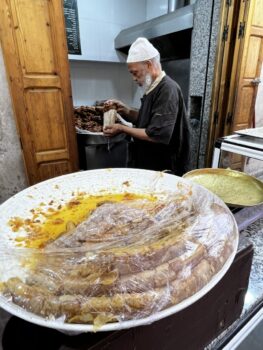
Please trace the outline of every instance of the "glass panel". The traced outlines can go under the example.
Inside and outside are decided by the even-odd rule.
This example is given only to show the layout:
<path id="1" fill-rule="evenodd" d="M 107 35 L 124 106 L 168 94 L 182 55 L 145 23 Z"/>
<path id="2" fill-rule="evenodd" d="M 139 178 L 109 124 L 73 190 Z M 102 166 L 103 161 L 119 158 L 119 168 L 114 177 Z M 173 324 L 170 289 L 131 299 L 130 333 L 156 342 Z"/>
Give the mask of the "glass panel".
<path id="1" fill-rule="evenodd" d="M 232 153 L 228 151 L 221 151 L 221 155 L 220 159 L 219 168 L 230 168 L 230 169 L 244 172 L 257 178 L 263 180 L 263 161 L 252 158 Z"/>

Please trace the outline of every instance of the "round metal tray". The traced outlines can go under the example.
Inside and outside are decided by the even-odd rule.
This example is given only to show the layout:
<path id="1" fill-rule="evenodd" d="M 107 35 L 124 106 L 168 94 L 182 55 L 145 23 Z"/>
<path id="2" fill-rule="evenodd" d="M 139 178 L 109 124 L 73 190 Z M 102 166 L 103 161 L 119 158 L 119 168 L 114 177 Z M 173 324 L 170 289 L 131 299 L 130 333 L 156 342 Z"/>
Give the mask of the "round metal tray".
<path id="1" fill-rule="evenodd" d="M 258 205 L 263 203 L 263 182 L 252 176 L 248 175 L 245 173 L 229 169 L 213 168 L 205 168 L 201 169 L 197 169 L 189 172 L 183 175 L 183 178 L 190 180 L 204 187 L 212 192 L 222 199 L 228 206 L 241 207 Z"/>
<path id="2" fill-rule="evenodd" d="M 177 193 L 182 186 L 186 186 L 191 189 L 193 200 L 193 204 L 200 206 L 199 200 L 206 205 L 214 204 L 218 203 L 224 209 L 224 213 L 232 223 L 234 229 L 232 233 L 233 239 L 232 249 L 227 259 L 219 272 L 202 288 L 199 291 L 175 305 L 154 313 L 147 317 L 119 322 L 108 323 L 102 326 L 98 331 L 111 331 L 149 324 L 153 322 L 178 312 L 194 303 L 214 287 L 225 274 L 231 265 L 236 253 L 238 244 L 238 229 L 234 218 L 229 209 L 222 200 L 203 188 L 177 176 L 146 170 L 117 168 L 115 169 L 104 169 L 85 171 L 66 175 L 48 180 L 28 188 L 12 197 L 0 206 L 0 218 L 1 232 L 0 239 L 1 255 L 0 278 L 3 281 L 11 277 L 19 276 L 23 279 L 23 267 L 19 266 L 15 264 L 11 266 L 8 259 L 3 258 L 17 249 L 14 239 L 18 233 L 13 232 L 8 224 L 8 220 L 12 217 L 22 217 L 27 218 L 32 209 L 36 207 L 43 202 L 47 203 L 51 201 L 55 201 L 62 197 L 64 202 L 72 199 L 72 192 L 84 191 L 91 194 L 100 194 L 104 191 L 116 193 L 127 193 L 127 184 L 129 184 L 128 191 L 132 193 L 150 194 L 157 193 Z M 94 332 L 94 326 L 90 324 L 75 324 L 65 323 L 60 319 L 47 319 L 34 314 L 14 304 L 7 298 L 0 296 L 0 306 L 10 313 L 28 321 L 39 325 L 56 329 L 66 333 L 75 334 L 83 332 Z M 217 221 L 217 214 L 215 211 L 211 216 L 211 220 Z M 220 221 L 218 229 L 221 232 L 224 228 Z"/>

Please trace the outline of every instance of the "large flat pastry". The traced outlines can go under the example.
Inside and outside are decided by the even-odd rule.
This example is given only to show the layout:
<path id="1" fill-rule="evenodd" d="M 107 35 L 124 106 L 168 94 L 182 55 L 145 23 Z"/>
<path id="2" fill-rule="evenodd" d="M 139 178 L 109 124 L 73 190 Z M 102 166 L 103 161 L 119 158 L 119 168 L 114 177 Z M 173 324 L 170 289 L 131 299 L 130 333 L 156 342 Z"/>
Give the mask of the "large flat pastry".
<path id="1" fill-rule="evenodd" d="M 40 210 L 26 204 L 32 217 L 11 216 L 8 227 L 16 235 L 12 244 L 16 247 L 15 261 L 10 266 L 17 264 L 23 273 L 18 273 L 16 268 L 2 276 L 0 287 L 3 298 L 31 313 L 49 320 L 57 320 L 66 324 L 90 324 L 100 328 L 107 323 L 113 324 L 136 320 L 149 320 L 154 315 L 178 306 L 178 310 L 196 295 L 200 297 L 220 279 L 230 265 L 236 251 L 238 236 L 235 220 L 229 210 L 222 201 L 203 188 L 171 175 L 141 170 L 111 169 L 79 173 L 77 192 L 72 191 L 72 183 L 70 183 L 72 198 L 66 195 L 59 204 L 53 194 L 48 206 Z M 61 195 L 67 188 L 57 177 L 59 184 L 54 182 Z M 94 174 L 97 182 L 97 191 L 94 192 Z M 47 185 L 54 186 L 51 180 Z M 102 175 L 96 178 L 96 173 Z"/>

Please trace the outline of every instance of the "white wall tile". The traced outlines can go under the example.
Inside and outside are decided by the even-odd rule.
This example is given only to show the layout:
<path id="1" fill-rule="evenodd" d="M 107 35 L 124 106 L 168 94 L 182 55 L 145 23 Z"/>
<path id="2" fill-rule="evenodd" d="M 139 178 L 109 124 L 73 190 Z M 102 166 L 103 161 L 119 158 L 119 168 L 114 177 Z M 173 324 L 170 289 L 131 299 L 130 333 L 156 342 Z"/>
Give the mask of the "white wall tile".
<path id="1" fill-rule="evenodd" d="M 112 18 L 115 23 L 118 23 L 122 25 L 122 27 L 127 27 L 132 26 L 145 21 L 146 19 L 146 1 L 148 0 L 111 0 L 114 4 L 114 9 Z"/>
<path id="2" fill-rule="evenodd" d="M 78 7 L 79 17 L 82 18 L 95 20 L 100 22 L 105 20 L 107 17 L 111 17 L 111 12 L 110 10 L 112 6 L 111 7 L 112 0 L 95 0 L 97 1 L 91 0 L 78 0 Z"/>
<path id="3" fill-rule="evenodd" d="M 136 97 L 136 90 L 127 68 L 126 64 L 114 63 L 79 61 L 70 61 L 70 67 L 72 84 L 73 102 L 75 106 L 86 105 L 92 105 L 96 100 L 100 100 L 112 98 L 118 99 L 132 106 L 136 107 L 138 104 Z"/>
<path id="4" fill-rule="evenodd" d="M 81 44 L 82 56 L 76 55 L 69 55 L 69 58 L 74 60 L 75 59 L 88 60 L 101 61 L 118 62 L 122 61 L 119 56 L 114 46 L 114 39 L 120 31 L 119 25 L 114 23 L 108 22 L 104 22 L 103 25 L 98 26 L 96 21 L 89 19 L 82 19 L 80 32 L 81 38 Z"/>
<path id="5" fill-rule="evenodd" d="M 119 56 L 114 47 L 114 40 L 121 30 L 131 26 L 142 22 L 146 20 L 146 0 L 98 0 L 94 1 L 88 0 L 78 0 L 78 6 L 80 33 L 82 55 L 69 55 L 69 59 L 84 60 L 110 61 L 117 62 L 122 61 Z"/>
<path id="6" fill-rule="evenodd" d="M 168 0 L 147 0 L 146 7 L 146 16 L 147 20 L 158 17 L 167 13 L 168 11 Z"/>

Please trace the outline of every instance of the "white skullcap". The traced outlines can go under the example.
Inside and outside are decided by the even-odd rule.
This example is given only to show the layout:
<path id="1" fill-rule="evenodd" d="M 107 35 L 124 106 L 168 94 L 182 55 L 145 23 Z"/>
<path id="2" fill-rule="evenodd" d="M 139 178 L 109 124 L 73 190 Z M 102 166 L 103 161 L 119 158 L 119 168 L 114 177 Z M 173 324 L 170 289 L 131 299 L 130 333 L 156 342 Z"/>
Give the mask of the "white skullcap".
<path id="1" fill-rule="evenodd" d="M 160 54 L 159 53 L 158 51 L 146 38 L 140 37 L 136 39 L 136 40 L 131 46 L 128 53 L 127 62 L 128 63 L 142 62 L 143 61 L 149 60 L 155 57 Z"/>

